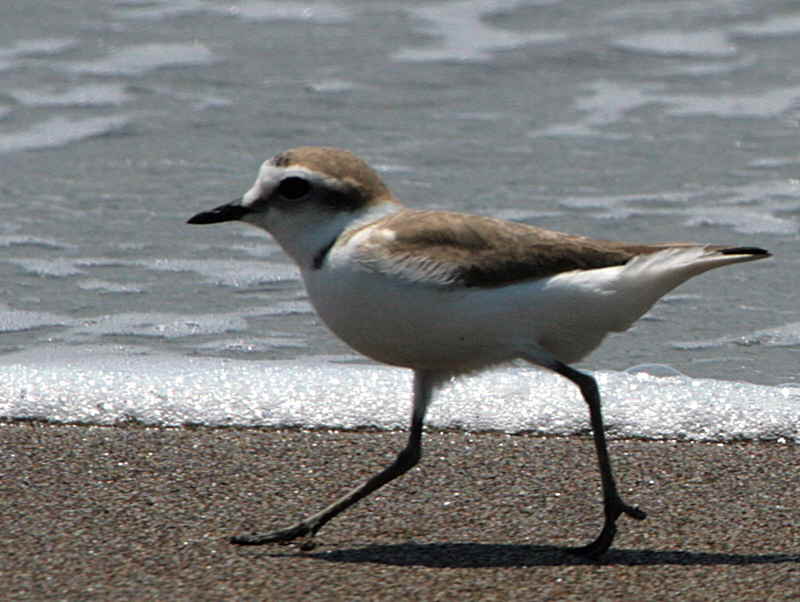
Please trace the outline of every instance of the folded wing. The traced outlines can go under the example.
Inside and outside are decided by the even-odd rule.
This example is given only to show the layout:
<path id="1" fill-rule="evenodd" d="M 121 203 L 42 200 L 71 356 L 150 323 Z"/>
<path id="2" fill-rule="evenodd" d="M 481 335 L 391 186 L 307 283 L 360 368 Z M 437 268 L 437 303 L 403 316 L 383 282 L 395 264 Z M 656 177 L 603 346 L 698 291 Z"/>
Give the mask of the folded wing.
<path id="1" fill-rule="evenodd" d="M 699 262 L 697 273 L 722 265 L 761 258 L 769 255 L 765 250 L 750 247 L 728 248 L 721 246 L 678 243 L 642 244 L 600 240 L 553 231 L 524 224 L 486 217 L 447 212 L 405 210 L 370 225 L 368 235 L 359 238 L 358 260 L 365 266 L 403 276 L 410 280 L 441 286 L 496 287 L 532 279 L 537 279 L 575 270 L 590 270 L 627 264 L 634 258 L 656 254 L 667 249 L 703 249 L 695 256 Z"/>

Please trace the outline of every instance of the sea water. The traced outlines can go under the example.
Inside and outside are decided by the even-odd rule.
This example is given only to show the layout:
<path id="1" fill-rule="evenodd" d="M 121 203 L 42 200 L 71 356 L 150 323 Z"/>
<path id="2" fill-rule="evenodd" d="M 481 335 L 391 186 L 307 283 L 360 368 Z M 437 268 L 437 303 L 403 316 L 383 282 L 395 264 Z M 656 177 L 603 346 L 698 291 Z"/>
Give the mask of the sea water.
<path id="1" fill-rule="evenodd" d="M 186 226 L 187 217 L 237 197 L 249 187 L 262 160 L 284 149 L 306 144 L 348 147 L 374 165 L 397 195 L 411 206 L 474 212 L 602 238 L 649 241 L 691 240 L 768 248 L 775 258 L 707 273 L 671 293 L 627 333 L 613 336 L 578 368 L 596 371 L 613 435 L 649 438 L 798 440 L 800 431 L 798 260 L 800 170 L 800 9 L 795 2 L 728 0 L 638 2 L 575 0 L 465 0 L 446 2 L 132 0 L 102 3 L 76 1 L 11 3 L 0 10 L 0 417 L 98 424 L 123 423 L 400 428 L 409 422 L 410 373 L 362 360 L 325 330 L 309 305 L 296 269 L 267 235 L 239 224 Z M 574 386 L 551 373 L 516 365 L 449 384 L 431 409 L 429 424 L 445 428 L 564 434 L 588 431 L 586 410 Z"/>

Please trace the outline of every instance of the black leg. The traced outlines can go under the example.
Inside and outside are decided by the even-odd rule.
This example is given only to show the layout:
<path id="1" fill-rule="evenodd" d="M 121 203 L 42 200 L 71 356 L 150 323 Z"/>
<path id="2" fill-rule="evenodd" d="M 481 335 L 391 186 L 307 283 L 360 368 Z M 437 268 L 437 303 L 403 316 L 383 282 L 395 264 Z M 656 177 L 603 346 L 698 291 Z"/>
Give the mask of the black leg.
<path id="1" fill-rule="evenodd" d="M 428 372 L 414 371 L 414 389 L 413 412 L 408 443 L 393 462 L 383 470 L 321 511 L 287 528 L 266 533 L 253 533 L 231 537 L 231 542 L 240 545 L 258 545 L 276 542 L 286 542 L 303 537 L 313 537 L 321 527 L 340 513 L 382 486 L 403 474 L 416 465 L 421 457 L 421 440 L 424 417 L 437 381 L 436 374 Z M 306 541 L 305 548 L 314 547 Z"/>
<path id="2" fill-rule="evenodd" d="M 593 377 L 570 367 L 560 362 L 556 362 L 552 369 L 578 386 L 589 408 L 595 446 L 601 476 L 605 518 L 604 526 L 599 536 L 589 544 L 573 549 L 575 553 L 596 559 L 606 552 L 613 542 L 616 532 L 616 521 L 620 515 L 625 514 L 639 520 L 646 518 L 646 513 L 636 507 L 625 504 L 618 493 L 612 470 L 606 442 L 604 422 L 602 416 L 600 396 L 596 382 Z"/>

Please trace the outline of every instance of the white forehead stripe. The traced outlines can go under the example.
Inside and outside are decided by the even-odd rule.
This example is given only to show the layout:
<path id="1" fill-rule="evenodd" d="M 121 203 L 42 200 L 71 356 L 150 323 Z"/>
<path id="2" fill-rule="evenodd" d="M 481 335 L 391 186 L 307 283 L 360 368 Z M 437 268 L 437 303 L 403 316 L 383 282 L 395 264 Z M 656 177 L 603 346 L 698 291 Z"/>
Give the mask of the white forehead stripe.
<path id="1" fill-rule="evenodd" d="M 344 184 L 338 178 L 320 171 L 313 170 L 300 164 L 293 164 L 286 167 L 276 167 L 268 161 L 263 164 L 259 171 L 258 179 L 264 184 L 275 183 L 285 178 L 294 176 L 303 178 L 313 183 L 321 183 L 331 188 L 345 189 Z"/>
<path id="2" fill-rule="evenodd" d="M 313 183 L 324 183 L 329 186 L 335 186 L 335 180 L 300 165 L 294 165 L 287 167 L 276 167 L 268 160 L 263 163 L 259 170 L 258 176 L 254 184 L 242 197 L 242 205 L 249 206 L 259 199 L 269 196 L 282 179 L 289 177 L 301 177 Z"/>
<path id="3" fill-rule="evenodd" d="M 296 176 L 308 178 L 314 178 L 318 179 L 322 175 L 301 165 L 292 165 L 288 167 L 277 167 L 272 165 L 270 161 L 266 161 L 262 165 L 259 171 L 259 180 L 266 181 L 277 181 L 285 177 Z"/>

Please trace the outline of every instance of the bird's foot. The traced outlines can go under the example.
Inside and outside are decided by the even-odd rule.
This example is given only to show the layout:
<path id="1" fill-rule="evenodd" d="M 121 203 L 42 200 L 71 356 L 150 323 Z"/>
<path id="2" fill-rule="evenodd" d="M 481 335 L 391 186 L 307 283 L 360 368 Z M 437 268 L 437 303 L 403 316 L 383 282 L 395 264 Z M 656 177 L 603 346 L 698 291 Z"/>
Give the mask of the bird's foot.
<path id="1" fill-rule="evenodd" d="M 300 544 L 301 550 L 309 550 L 313 549 L 315 545 L 313 540 L 314 530 L 311 526 L 302 522 L 288 528 L 265 533 L 251 533 L 234 536 L 230 538 L 230 542 L 237 545 L 253 546 L 274 543 L 286 544 L 292 541 L 303 538 L 303 540 Z"/>
<path id="2" fill-rule="evenodd" d="M 598 559 L 605 554 L 612 544 L 617 531 L 616 526 L 616 521 L 620 515 L 625 514 L 637 520 L 642 520 L 646 518 L 647 514 L 639 508 L 625 504 L 619 497 L 606 504 L 605 513 L 605 522 L 602 530 L 599 536 L 593 541 L 587 545 L 571 548 L 568 551 L 573 554 L 592 559 Z"/>

